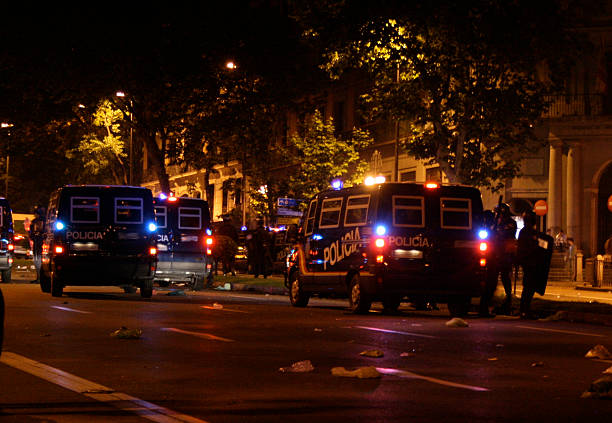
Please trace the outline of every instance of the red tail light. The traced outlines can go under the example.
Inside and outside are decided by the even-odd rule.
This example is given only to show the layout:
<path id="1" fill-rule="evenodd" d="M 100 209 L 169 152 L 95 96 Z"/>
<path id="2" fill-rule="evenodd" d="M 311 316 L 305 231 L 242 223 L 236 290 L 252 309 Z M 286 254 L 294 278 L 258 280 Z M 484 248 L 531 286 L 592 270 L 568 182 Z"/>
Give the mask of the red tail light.
<path id="1" fill-rule="evenodd" d="M 376 262 L 379 263 L 384 263 L 384 256 L 382 255 L 377 255 L 376 258 Z"/>
<path id="2" fill-rule="evenodd" d="M 208 248 L 209 247 L 213 245 L 213 238 L 211 237 L 206 237 L 205 240 L 205 244 Z"/>
<path id="3" fill-rule="evenodd" d="M 479 250 L 482 252 L 486 252 L 488 249 L 488 244 L 485 242 L 480 242 L 479 246 Z"/>
<path id="4" fill-rule="evenodd" d="M 480 265 L 481 267 L 485 267 L 487 263 L 486 264 L 486 260 L 485 258 L 481 258 L 480 261 Z"/>
<path id="5" fill-rule="evenodd" d="M 212 255 L 212 250 L 211 248 L 207 248 L 206 253 L 208 255 Z"/>
<path id="6" fill-rule="evenodd" d="M 426 188 L 431 189 L 435 189 L 439 187 L 439 184 L 435 182 L 427 182 L 425 185 Z"/>
<path id="7" fill-rule="evenodd" d="M 375 241 L 375 246 L 379 248 L 384 248 L 385 246 L 385 240 L 382 238 L 377 238 Z"/>
<path id="8" fill-rule="evenodd" d="M 154 247 L 150 247 L 149 250 L 149 255 L 153 256 L 157 255 L 157 248 Z"/>
<path id="9" fill-rule="evenodd" d="M 60 245 L 56 245 L 54 249 L 56 255 L 57 254 L 63 254 L 64 252 L 64 247 Z"/>
<path id="10" fill-rule="evenodd" d="M 8 251 L 14 251 L 14 245 L 11 243 L 10 245 L 9 243 L 7 247 Z"/>

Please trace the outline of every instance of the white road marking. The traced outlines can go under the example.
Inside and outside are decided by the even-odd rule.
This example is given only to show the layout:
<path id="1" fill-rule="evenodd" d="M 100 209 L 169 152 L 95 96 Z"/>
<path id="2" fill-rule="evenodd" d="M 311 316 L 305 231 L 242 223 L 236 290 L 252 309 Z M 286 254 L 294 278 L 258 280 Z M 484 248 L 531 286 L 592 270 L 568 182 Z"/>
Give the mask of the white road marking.
<path id="1" fill-rule="evenodd" d="M 56 306 L 50 306 L 53 308 L 61 310 L 66 311 L 84 314 L 92 314 L 92 312 L 87 311 L 83 311 L 70 308 L 66 307 Z"/>
<path id="2" fill-rule="evenodd" d="M 49 382 L 122 410 L 134 413 L 146 419 L 160 423 L 206 423 L 205 421 L 168 409 L 126 394 L 118 392 L 112 389 L 61 370 L 8 351 L 3 351 L 0 362 Z"/>
<path id="3" fill-rule="evenodd" d="M 205 309 L 223 311 L 239 313 L 250 314 L 250 312 L 246 311 L 233 309 L 229 309 L 224 307 L 206 306 L 201 306 L 201 308 Z"/>
<path id="4" fill-rule="evenodd" d="M 379 332 L 396 334 L 410 336 L 429 338 L 435 339 L 439 338 L 435 336 L 416 333 L 399 331 L 385 329 L 372 327 L 359 326 L 355 326 L 352 328 L 355 328 Z"/>
<path id="5" fill-rule="evenodd" d="M 572 331 L 553 329 L 536 327 L 520 325 L 517 325 L 516 327 L 534 330 L 539 331 L 559 333 L 588 336 L 595 337 L 605 337 L 605 335 L 584 332 Z"/>
<path id="6" fill-rule="evenodd" d="M 199 332 L 188 331 L 176 328 L 161 328 L 162 331 L 174 332 L 197 337 L 205 339 L 221 341 L 226 342 L 235 342 L 234 340 L 226 338 L 216 336 L 211 334 Z"/>
<path id="7" fill-rule="evenodd" d="M 421 375 L 411 372 L 403 370 L 391 368 L 380 368 L 376 367 L 377 371 L 383 374 L 392 375 L 405 378 L 418 379 L 425 380 L 437 384 L 480 392 L 486 392 L 490 390 L 483 387 L 461 384 L 444 380 Z"/>

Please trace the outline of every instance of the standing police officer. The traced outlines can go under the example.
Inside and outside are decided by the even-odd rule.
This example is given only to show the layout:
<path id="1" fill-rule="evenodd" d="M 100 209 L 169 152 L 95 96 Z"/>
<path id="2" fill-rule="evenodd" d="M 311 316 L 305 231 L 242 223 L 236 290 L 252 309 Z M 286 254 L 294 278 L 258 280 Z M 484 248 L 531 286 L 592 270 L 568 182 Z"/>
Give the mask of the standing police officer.
<path id="1" fill-rule="evenodd" d="M 35 265 L 37 279 L 31 283 L 40 282 L 40 275 L 42 260 L 42 248 L 45 234 L 44 230 L 45 216 L 45 211 L 43 207 L 37 206 L 34 211 L 35 217 L 30 224 L 29 236 L 32 243 L 34 265 Z"/>
<path id="2" fill-rule="evenodd" d="M 492 232 L 492 257 L 487 268 L 487 272 L 484 291 L 481 298 L 479 314 L 483 317 L 488 317 L 492 316 L 489 312 L 489 303 L 495 292 L 500 275 L 506 296 L 506 297 L 500 309 L 501 313 L 510 315 L 512 302 L 512 286 L 510 277 L 516 249 L 516 241 L 515 239 L 517 228 L 516 222 L 512 219 L 509 206 L 504 203 L 500 203 L 495 209 L 495 221 L 491 228 Z"/>

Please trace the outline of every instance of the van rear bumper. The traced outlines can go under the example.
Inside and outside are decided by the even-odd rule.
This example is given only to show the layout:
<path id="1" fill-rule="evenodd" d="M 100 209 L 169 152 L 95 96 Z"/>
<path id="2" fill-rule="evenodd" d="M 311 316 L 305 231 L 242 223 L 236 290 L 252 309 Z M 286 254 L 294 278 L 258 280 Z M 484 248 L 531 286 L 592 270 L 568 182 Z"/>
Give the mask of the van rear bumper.
<path id="1" fill-rule="evenodd" d="M 158 256 L 157 268 L 154 279 L 155 281 L 178 282 L 187 282 L 191 281 L 195 278 L 207 277 L 211 270 L 212 260 L 210 257 L 200 254 L 160 253 Z"/>
<path id="2" fill-rule="evenodd" d="M 156 257 L 144 256 L 78 256 L 54 257 L 54 271 L 61 282 L 65 285 L 75 285 L 79 286 L 98 285 L 106 286 L 109 285 L 123 285 L 133 283 L 140 280 L 151 279 L 154 275 L 156 267 Z"/>
<path id="3" fill-rule="evenodd" d="M 446 297 L 465 296 L 476 297 L 481 295 L 485 277 L 485 271 L 480 268 L 469 268 L 451 273 L 439 272 L 393 272 L 383 268 L 374 270 L 371 274 L 361 276 L 364 292 L 369 295 L 379 299 L 389 296 L 424 296 L 441 298 Z"/>

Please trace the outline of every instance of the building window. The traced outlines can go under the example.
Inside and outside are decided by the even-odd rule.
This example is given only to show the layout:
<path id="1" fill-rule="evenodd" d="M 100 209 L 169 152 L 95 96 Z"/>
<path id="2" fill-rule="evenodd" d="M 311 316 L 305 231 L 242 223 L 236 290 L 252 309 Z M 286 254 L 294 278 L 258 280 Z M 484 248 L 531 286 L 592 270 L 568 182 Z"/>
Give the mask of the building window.
<path id="1" fill-rule="evenodd" d="M 408 171 L 402 171 L 400 174 L 400 182 L 411 182 L 416 181 L 416 170 L 410 170 Z"/>
<path id="2" fill-rule="evenodd" d="M 439 167 L 434 167 L 430 168 L 426 168 L 426 179 L 427 181 L 431 181 L 442 182 L 441 174 L 440 169 Z"/>

